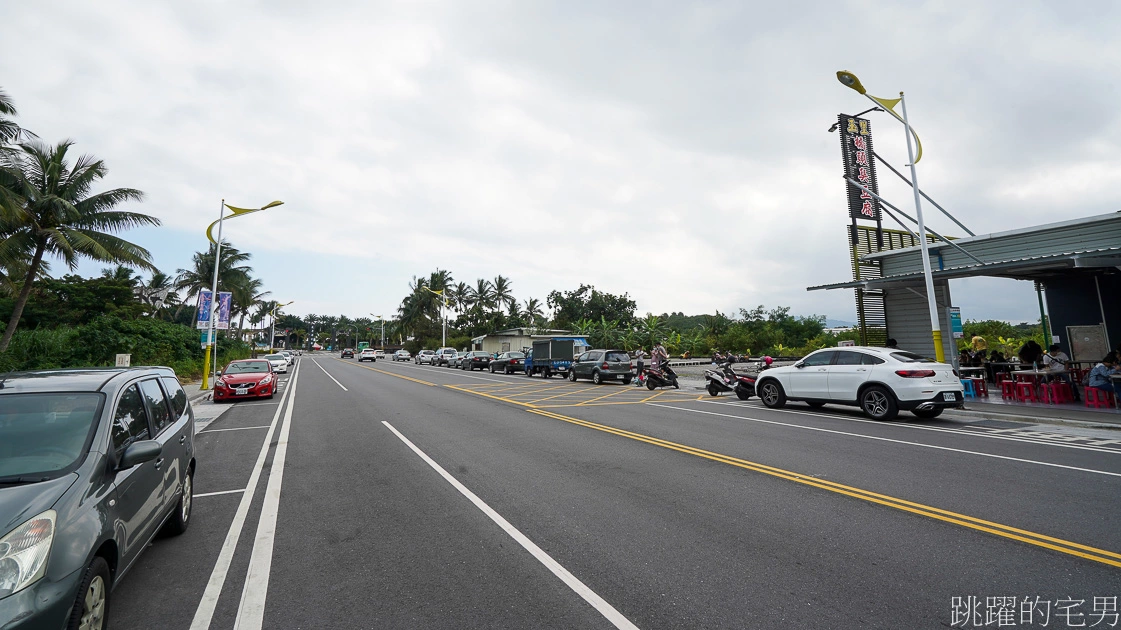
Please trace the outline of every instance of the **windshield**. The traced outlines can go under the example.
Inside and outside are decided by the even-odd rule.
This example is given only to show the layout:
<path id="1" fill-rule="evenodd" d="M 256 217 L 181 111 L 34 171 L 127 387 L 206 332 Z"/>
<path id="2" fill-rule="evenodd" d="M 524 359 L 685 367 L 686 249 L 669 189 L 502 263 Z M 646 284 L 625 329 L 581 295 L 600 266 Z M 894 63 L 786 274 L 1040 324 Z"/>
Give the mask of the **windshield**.
<path id="1" fill-rule="evenodd" d="M 525 354 L 521 352 L 510 352 L 508 355 L 509 358 L 525 358 Z"/>
<path id="2" fill-rule="evenodd" d="M 262 373 L 268 372 L 270 367 L 268 363 L 263 361 L 256 361 L 252 362 L 241 362 L 229 364 L 224 372 L 226 374 Z"/>
<path id="3" fill-rule="evenodd" d="M 286 360 L 284 356 L 279 354 L 271 354 L 264 357 L 266 360 L 273 361 L 284 361 Z"/>
<path id="4" fill-rule="evenodd" d="M 934 360 L 914 353 L 902 351 L 891 352 L 892 357 L 902 362 L 908 363 L 912 362 L 925 363 L 931 363 L 935 362 Z"/>
<path id="5" fill-rule="evenodd" d="M 0 481 L 8 478 L 35 477 L 35 481 L 71 467 L 85 451 L 87 439 L 95 426 L 95 421 L 103 396 L 98 393 L 67 394 L 61 393 L 41 393 L 37 394 L 11 394 L 0 396 Z"/>

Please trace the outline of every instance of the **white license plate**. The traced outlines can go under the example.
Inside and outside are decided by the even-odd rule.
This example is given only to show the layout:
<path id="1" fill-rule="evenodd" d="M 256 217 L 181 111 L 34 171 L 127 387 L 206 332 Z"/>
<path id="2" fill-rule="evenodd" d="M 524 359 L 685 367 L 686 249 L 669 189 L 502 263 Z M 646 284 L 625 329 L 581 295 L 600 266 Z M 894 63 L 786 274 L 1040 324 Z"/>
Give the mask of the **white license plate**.
<path id="1" fill-rule="evenodd" d="M 954 401 L 956 400 L 956 396 L 954 392 L 944 392 L 943 397 L 945 401 Z"/>
<path id="2" fill-rule="evenodd" d="M 248 394 L 249 391 L 248 388 L 240 388 L 235 390 L 235 394 L 238 395 L 243 395 Z"/>

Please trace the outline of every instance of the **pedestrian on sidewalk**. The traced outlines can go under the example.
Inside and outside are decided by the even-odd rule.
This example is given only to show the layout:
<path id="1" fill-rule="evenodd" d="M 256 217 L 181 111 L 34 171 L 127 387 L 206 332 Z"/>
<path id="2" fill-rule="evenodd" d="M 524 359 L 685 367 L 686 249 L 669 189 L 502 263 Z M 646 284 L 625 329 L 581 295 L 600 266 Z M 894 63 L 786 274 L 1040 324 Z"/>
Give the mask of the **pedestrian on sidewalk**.
<path id="1" fill-rule="evenodd" d="M 635 353 L 637 371 L 636 378 L 636 382 L 635 386 L 638 387 L 644 385 L 644 360 L 646 355 L 644 347 L 640 347 Z"/>

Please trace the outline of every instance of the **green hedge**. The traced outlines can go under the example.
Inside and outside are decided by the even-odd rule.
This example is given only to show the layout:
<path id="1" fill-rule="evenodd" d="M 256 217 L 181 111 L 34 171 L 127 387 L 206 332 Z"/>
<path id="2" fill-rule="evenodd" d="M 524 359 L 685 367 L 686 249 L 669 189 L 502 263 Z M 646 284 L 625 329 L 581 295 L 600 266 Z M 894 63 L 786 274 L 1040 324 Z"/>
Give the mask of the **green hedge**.
<path id="1" fill-rule="evenodd" d="M 83 367 L 101 367 L 115 365 L 115 354 L 131 354 L 131 365 L 158 365 L 171 367 L 182 380 L 194 380 L 201 377 L 203 370 L 203 351 L 200 346 L 198 331 L 189 327 L 149 318 L 125 320 L 109 315 L 100 315 L 84 326 L 17 331 L 7 351 L 0 355 L 0 372 Z M 250 346 L 237 340 L 218 337 L 217 357 L 222 363 L 250 356 Z"/>

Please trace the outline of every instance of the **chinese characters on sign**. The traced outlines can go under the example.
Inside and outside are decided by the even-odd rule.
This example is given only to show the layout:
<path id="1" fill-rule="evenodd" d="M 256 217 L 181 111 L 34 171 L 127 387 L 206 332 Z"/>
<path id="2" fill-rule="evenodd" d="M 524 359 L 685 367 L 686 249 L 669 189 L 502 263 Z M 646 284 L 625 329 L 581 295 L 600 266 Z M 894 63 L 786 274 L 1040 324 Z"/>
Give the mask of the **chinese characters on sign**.
<path id="1" fill-rule="evenodd" d="M 838 119 L 845 173 L 846 177 L 861 183 L 874 193 L 879 194 L 874 164 L 870 121 L 840 113 Z M 877 221 L 881 219 L 879 202 L 868 192 L 846 182 L 850 218 Z"/>
<path id="2" fill-rule="evenodd" d="M 1035 627 L 1066 628 L 1081 627 L 1114 628 L 1119 624 L 1118 596 L 1093 596 L 1089 601 L 1081 598 L 1065 597 L 1053 600 L 1043 599 L 1037 596 L 1019 598 L 1015 596 L 980 597 L 972 596 L 951 598 L 951 612 L 950 627 L 961 628 L 1028 628 Z"/>
<path id="3" fill-rule="evenodd" d="M 197 329 L 208 329 L 209 327 L 212 308 L 212 298 L 211 291 L 207 290 L 203 290 L 199 292 L 197 311 Z"/>

